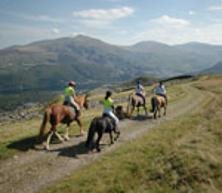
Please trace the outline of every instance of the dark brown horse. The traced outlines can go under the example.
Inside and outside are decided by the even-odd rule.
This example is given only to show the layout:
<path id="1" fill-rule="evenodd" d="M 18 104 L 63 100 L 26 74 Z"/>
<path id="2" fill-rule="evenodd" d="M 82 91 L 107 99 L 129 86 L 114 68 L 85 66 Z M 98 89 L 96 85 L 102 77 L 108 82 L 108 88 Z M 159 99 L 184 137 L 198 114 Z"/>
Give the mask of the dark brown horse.
<path id="1" fill-rule="evenodd" d="M 155 95 L 157 96 L 153 96 L 151 99 L 152 110 L 154 119 L 158 118 L 157 117 L 157 111 L 158 113 L 158 117 L 161 117 L 161 108 L 164 108 L 164 115 L 166 115 L 166 111 L 167 105 L 165 98 L 162 96 L 161 96 Z"/>
<path id="2" fill-rule="evenodd" d="M 147 111 L 146 104 L 142 98 L 143 97 L 138 96 L 133 93 L 131 93 L 128 98 L 127 111 L 128 116 L 129 116 L 130 118 L 133 113 L 136 107 L 137 107 L 137 114 L 139 114 L 139 108 L 142 107 L 143 107 L 146 115 L 147 115 Z"/>
<path id="3" fill-rule="evenodd" d="M 50 106 L 45 110 L 45 111 L 43 120 L 40 129 L 40 131 L 39 136 L 41 140 L 46 133 L 46 126 L 47 122 L 50 122 L 51 126 L 50 130 L 47 134 L 47 138 L 46 149 L 49 149 L 49 145 L 52 135 L 54 134 L 58 137 L 60 141 L 64 141 L 65 137 L 65 140 L 69 140 L 68 131 L 71 122 L 76 121 L 80 128 L 80 133 L 83 134 L 84 132 L 82 126 L 82 124 L 80 118 L 80 114 L 76 114 L 76 112 L 71 107 L 59 104 L 54 104 Z M 78 103 L 80 108 L 88 108 L 88 103 L 87 96 L 85 95 L 80 95 L 75 98 L 76 103 Z M 57 131 L 56 128 L 59 123 L 62 123 L 67 125 L 65 133 L 64 138 L 63 139 Z"/>
<path id="4" fill-rule="evenodd" d="M 120 134 L 120 132 L 117 125 L 115 125 L 115 121 L 111 118 L 108 116 L 103 116 L 99 117 L 96 117 L 93 119 L 91 123 L 88 131 L 88 135 L 86 143 L 86 147 L 90 148 L 90 150 L 94 150 L 92 149 L 96 148 L 98 152 L 99 151 L 101 150 L 99 146 L 100 141 L 102 137 L 103 133 L 109 133 L 110 137 L 111 144 L 113 144 L 115 139 L 116 141 Z M 95 134 L 97 134 L 97 138 L 95 144 L 94 143 L 94 138 Z M 116 136 L 113 140 L 113 131 L 116 135 Z"/>

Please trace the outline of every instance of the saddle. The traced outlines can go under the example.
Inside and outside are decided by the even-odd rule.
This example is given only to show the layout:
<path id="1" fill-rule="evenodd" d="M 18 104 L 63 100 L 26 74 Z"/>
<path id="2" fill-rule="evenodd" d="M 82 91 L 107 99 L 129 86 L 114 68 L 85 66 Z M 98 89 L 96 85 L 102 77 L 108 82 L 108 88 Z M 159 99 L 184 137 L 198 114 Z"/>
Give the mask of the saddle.
<path id="1" fill-rule="evenodd" d="M 75 106 L 67 102 L 64 102 L 63 105 L 68 107 L 70 111 L 73 115 L 73 116 L 78 117 L 80 115 L 80 111 L 77 110 Z"/>
<path id="2" fill-rule="evenodd" d="M 111 122 L 110 126 L 109 124 L 108 126 L 105 130 L 105 132 L 109 132 L 111 130 L 115 129 L 116 126 L 115 121 L 112 117 L 105 113 L 103 113 L 102 117 L 105 118 L 109 118 Z"/>
<path id="3" fill-rule="evenodd" d="M 139 105 L 144 105 L 145 103 L 144 96 L 141 95 L 143 94 L 135 93 L 134 96 L 139 98 L 142 99 L 142 103 Z"/>
<path id="4" fill-rule="evenodd" d="M 166 102 L 166 100 L 165 96 L 164 96 L 160 94 L 156 94 L 156 97 L 160 97 L 161 98 Z"/>

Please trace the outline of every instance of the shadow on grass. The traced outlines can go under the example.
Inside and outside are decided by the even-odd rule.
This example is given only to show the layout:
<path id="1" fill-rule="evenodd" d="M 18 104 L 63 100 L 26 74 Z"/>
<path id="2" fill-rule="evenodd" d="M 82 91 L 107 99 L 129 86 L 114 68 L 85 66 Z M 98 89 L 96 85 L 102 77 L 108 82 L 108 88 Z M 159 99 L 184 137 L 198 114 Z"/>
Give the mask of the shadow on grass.
<path id="1" fill-rule="evenodd" d="M 85 147 L 85 141 L 83 141 L 79 143 L 68 147 L 64 147 L 53 150 L 50 151 L 57 152 L 58 152 L 58 156 L 62 156 L 66 157 L 77 158 L 78 160 L 78 155 L 89 154 L 90 152 L 90 154 L 98 151 L 95 150 L 95 149 L 92 151 L 89 150 L 89 148 Z M 103 149 L 107 146 L 109 146 L 109 144 L 100 144 L 100 148 Z"/>
<path id="2" fill-rule="evenodd" d="M 42 150 L 43 148 L 44 147 L 38 148 L 37 149 L 37 145 L 41 145 L 43 141 L 47 140 L 46 139 L 46 136 L 40 141 L 38 137 L 39 136 L 34 136 L 26 138 L 25 138 L 12 142 L 6 146 L 9 149 L 14 149 L 20 151 L 27 151 L 31 149 L 36 150 Z M 62 143 L 53 135 L 52 137 L 51 144 L 57 144 Z"/>
<path id="3" fill-rule="evenodd" d="M 78 155 L 85 154 L 89 153 L 89 149 L 85 147 L 85 141 L 83 141 L 71 146 L 65 147 L 60 148 L 52 150 L 50 151 L 57 152 L 58 152 L 58 156 L 61 156 L 78 158 L 77 154 Z"/>
<path id="4" fill-rule="evenodd" d="M 141 115 L 133 116 L 130 118 L 131 120 L 140 121 L 150 120 L 153 119 L 153 115 L 149 114 L 150 115 Z"/>
<path id="5" fill-rule="evenodd" d="M 30 137 L 19 140 L 13 142 L 8 145 L 7 144 L 7 148 L 11 149 L 15 149 L 21 151 L 28 151 L 30 149 L 35 149 L 35 145 L 37 144 L 37 136 L 34 136 Z"/>

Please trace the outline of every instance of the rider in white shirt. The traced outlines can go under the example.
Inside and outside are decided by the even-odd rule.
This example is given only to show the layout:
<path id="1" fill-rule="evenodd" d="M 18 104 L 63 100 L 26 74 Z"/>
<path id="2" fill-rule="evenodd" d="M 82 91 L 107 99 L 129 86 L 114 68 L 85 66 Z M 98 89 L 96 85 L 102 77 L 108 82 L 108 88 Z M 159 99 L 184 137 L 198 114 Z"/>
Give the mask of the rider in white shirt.
<path id="1" fill-rule="evenodd" d="M 144 91 L 144 87 L 141 85 L 139 80 L 138 79 L 137 84 L 135 90 L 136 95 L 141 97 L 143 99 L 144 105 L 146 103 L 145 98 Z"/>
<path id="2" fill-rule="evenodd" d="M 161 80 L 159 83 L 159 84 L 155 89 L 155 94 L 161 96 L 163 96 L 165 99 L 167 104 L 168 101 L 167 96 L 167 92 L 165 86 Z"/>

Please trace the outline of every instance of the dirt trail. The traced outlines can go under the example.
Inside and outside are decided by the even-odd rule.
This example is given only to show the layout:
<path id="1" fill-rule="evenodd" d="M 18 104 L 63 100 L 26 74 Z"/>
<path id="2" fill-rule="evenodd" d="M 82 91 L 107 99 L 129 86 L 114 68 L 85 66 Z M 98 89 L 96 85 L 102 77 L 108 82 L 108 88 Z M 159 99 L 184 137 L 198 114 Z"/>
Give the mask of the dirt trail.
<path id="1" fill-rule="evenodd" d="M 0 193 L 22 193 L 26 192 L 31 193 L 37 192 L 43 188 L 66 176 L 97 159 L 107 153 L 117 148 L 126 141 L 132 140 L 146 132 L 153 127 L 167 120 L 170 120 L 196 108 L 207 98 L 212 97 L 210 93 L 203 92 L 188 85 L 188 84 L 183 86 L 189 93 L 186 97 L 170 105 L 168 109 L 166 117 L 156 120 L 149 119 L 145 120 L 125 120 L 120 122 L 121 136 L 118 142 L 112 146 L 108 145 L 108 136 L 104 135 L 102 149 L 102 153 L 87 153 L 84 144 L 86 137 L 73 138 L 68 142 L 61 144 L 51 145 L 51 151 L 49 152 L 41 150 L 30 150 L 25 153 L 13 158 L 4 161 L 0 163 Z M 198 100 L 191 100 L 194 98 Z"/>

